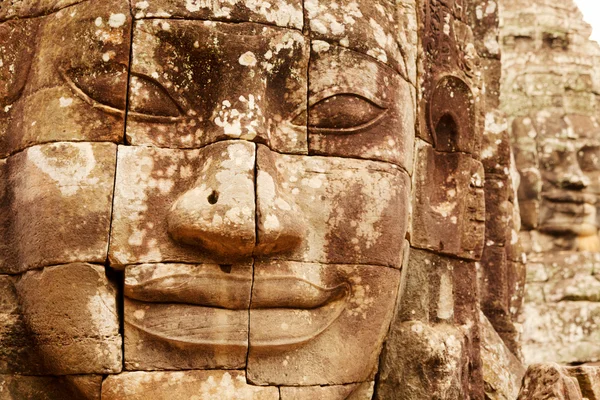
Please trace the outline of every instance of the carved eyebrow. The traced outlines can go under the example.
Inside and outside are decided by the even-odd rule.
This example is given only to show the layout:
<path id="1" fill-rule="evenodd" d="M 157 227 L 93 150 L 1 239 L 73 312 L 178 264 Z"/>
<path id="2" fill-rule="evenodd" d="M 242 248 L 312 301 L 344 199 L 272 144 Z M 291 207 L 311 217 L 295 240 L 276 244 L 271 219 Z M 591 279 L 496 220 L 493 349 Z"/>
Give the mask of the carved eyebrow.
<path id="1" fill-rule="evenodd" d="M 64 67 L 58 67 L 58 71 L 60 75 L 63 79 L 76 94 L 84 101 L 94 108 L 96 108 L 111 115 L 122 117 L 125 115 L 125 109 L 116 108 L 102 103 L 94 99 L 85 93 L 73 80 L 69 75 Z"/>

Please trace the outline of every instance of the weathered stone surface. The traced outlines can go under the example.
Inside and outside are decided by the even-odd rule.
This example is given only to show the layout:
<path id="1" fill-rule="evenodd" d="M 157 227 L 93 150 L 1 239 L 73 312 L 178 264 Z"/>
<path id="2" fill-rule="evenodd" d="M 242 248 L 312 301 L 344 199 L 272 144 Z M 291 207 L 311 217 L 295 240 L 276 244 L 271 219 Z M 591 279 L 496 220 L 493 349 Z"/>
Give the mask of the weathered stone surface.
<path id="1" fill-rule="evenodd" d="M 155 149 L 144 147 L 121 147 L 119 153 L 110 252 L 111 263 L 118 266 L 132 263 L 172 261 L 202 263 L 217 259 L 228 262 L 255 254 L 307 262 L 352 263 L 384 265 L 398 267 L 402 256 L 402 240 L 406 228 L 408 175 L 400 169 L 387 163 L 336 158 L 283 155 L 273 152 L 262 146 L 258 148 L 257 209 L 258 244 L 254 249 L 254 188 L 253 179 L 254 159 L 253 144 L 226 141 L 198 150 Z M 238 241 L 241 245 L 224 248 L 219 238 Z M 349 188 L 358 188 L 360 195 L 344 196 Z M 320 203 L 318 210 L 311 205 L 317 199 Z"/>
<path id="2" fill-rule="evenodd" d="M 408 195 L 409 178 L 403 170 L 387 163 L 331 157 L 282 155 L 259 145 L 257 157 L 258 161 L 258 174 L 257 181 L 259 222 L 259 245 L 265 241 L 261 237 L 261 230 L 271 222 L 282 221 L 280 215 L 298 209 L 300 213 L 293 217 L 296 225 L 306 227 L 298 244 L 281 255 L 271 254 L 270 258 L 309 262 L 384 265 L 399 268 L 402 257 L 402 245 L 408 217 Z M 261 204 L 268 205 L 267 199 L 273 196 L 273 190 L 277 195 L 275 199 L 277 208 L 268 210 Z M 288 209 L 287 201 L 296 203 Z M 287 226 L 281 223 L 281 229 Z"/>
<path id="3" fill-rule="evenodd" d="M 398 317 L 403 321 L 414 320 L 443 322 L 453 322 L 457 311 L 457 320 L 461 323 L 478 319 L 478 313 L 472 309 L 477 308 L 473 301 L 476 296 L 476 285 L 474 265 L 466 261 L 447 257 L 419 249 L 412 248 L 410 252 L 407 265 L 403 269 L 403 281 L 402 294 L 399 306 Z"/>
<path id="4" fill-rule="evenodd" d="M 312 42 L 311 57 L 309 72 L 309 108 L 308 112 L 309 150 L 310 154 L 341 156 L 345 157 L 371 159 L 395 163 L 410 172 L 412 169 L 413 159 L 415 112 L 414 93 L 410 85 L 396 73 L 377 62 L 371 57 L 320 40 Z"/>
<path id="5" fill-rule="evenodd" d="M 262 385 L 335 385 L 372 380 L 377 369 L 377 361 L 392 315 L 400 282 L 399 270 L 382 266 L 350 265 L 326 265 L 292 262 L 255 263 L 253 291 L 250 313 L 250 346 L 247 371 L 250 382 Z"/>
<path id="6" fill-rule="evenodd" d="M 598 302 L 600 298 L 600 286 L 598 282 L 597 272 L 600 267 L 600 257 L 599 253 L 575 252 L 551 252 L 529 255 L 527 269 L 526 302 L 521 319 L 524 323 L 523 340 L 524 355 L 527 362 L 548 362 L 553 361 L 565 363 L 598 361 L 600 355 L 600 351 L 597 345 L 597 329 L 599 314 Z"/>
<path id="7" fill-rule="evenodd" d="M 552 363 L 546 364 L 534 364 L 529 366 L 523 380 L 523 384 L 518 396 L 518 400 L 544 400 L 548 399 L 567 400 L 582 400 L 582 395 L 576 379 L 568 376 L 565 370 L 557 364 Z"/>
<path id="8" fill-rule="evenodd" d="M 478 259 L 482 253 L 485 216 L 485 206 L 483 188 L 483 168 L 480 162 L 462 153 L 445 153 L 437 152 L 428 144 L 419 145 L 417 164 L 415 174 L 415 202 L 411 237 L 413 246 L 470 259 Z"/>
<path id="9" fill-rule="evenodd" d="M 100 400 L 102 377 L 101 375 L 83 375 L 49 376 L 45 377 L 37 376 L 0 375 L 0 392 L 3 400 L 19 400 L 26 399 L 45 400 L 68 399 L 95 400 Z"/>
<path id="10" fill-rule="evenodd" d="M 0 128 L 0 158 L 34 144 L 61 141 L 122 141 L 130 46 L 131 20 L 128 3 L 124 0 L 110 0 L 91 3 L 84 2 L 30 22 L 18 20 L 11 21 L 0 29 L 0 36 L 10 45 L 3 48 L 7 55 L 0 69 L 0 76 L 7 78 L 7 92 L 0 94 Z M 43 14 L 45 10 L 60 8 L 74 2 L 62 1 L 20 2 L 22 7 L 15 6 L 15 2 L 2 11 L 15 15 L 22 16 L 23 12 Z M 30 48 L 35 48 L 34 52 L 22 51 L 16 41 L 28 43 Z M 22 34 L 11 34 L 11 29 L 15 29 Z"/>
<path id="11" fill-rule="evenodd" d="M 236 139 L 252 140 L 267 144 L 276 150 L 288 153 L 307 153 L 306 101 L 307 93 L 308 43 L 300 32 L 255 24 L 227 24 L 205 21 L 185 21 L 156 19 L 138 21 L 135 26 L 130 85 L 131 89 L 126 134 L 130 144 L 177 148 L 197 148 L 219 140 Z"/>
<path id="12" fill-rule="evenodd" d="M 253 272 L 251 264 L 222 267 L 218 265 L 160 264 L 144 264 L 127 267 L 125 271 L 124 346 L 125 368 L 129 370 L 245 368 L 248 348 L 248 311 Z"/>
<path id="13" fill-rule="evenodd" d="M 75 263 L 26 272 L 18 281 L 14 278 L 5 276 L 2 280 L 2 291 L 3 305 L 2 318 L 6 323 L 1 335 L 2 353 L 0 364 L 3 373 L 52 374 L 94 374 L 119 372 L 121 368 L 121 339 L 117 314 L 116 289 L 106 278 L 104 268 L 89 264 Z"/>
<path id="14" fill-rule="evenodd" d="M 163 18 L 208 20 L 213 21 L 244 22 L 248 21 L 303 30 L 303 3 L 299 0 L 284 0 L 271 3 L 264 3 L 248 0 L 218 0 L 209 2 L 198 0 L 179 1 L 175 0 L 152 0 L 148 1 L 136 0 L 131 2 L 135 18 Z"/>
<path id="15" fill-rule="evenodd" d="M 360 2 L 345 0 L 338 2 L 331 0 L 308 0 L 303 3 L 306 11 L 306 22 L 311 38 L 335 43 L 364 54 L 368 55 L 382 63 L 387 64 L 400 73 L 407 81 L 412 71 L 408 71 L 407 64 L 414 61 L 414 55 L 409 53 L 408 57 L 403 54 L 401 45 L 405 41 L 406 28 L 402 26 L 401 10 L 397 8 L 396 3 L 384 1 L 368 2 Z"/>
<path id="16" fill-rule="evenodd" d="M 480 317 L 482 337 L 481 344 L 482 355 L 481 355 L 486 397 L 491 400 L 508 400 L 515 399 L 518 395 L 522 379 L 525 373 L 525 369 L 521 363 L 504 343 L 490 322 L 482 312 Z"/>
<path id="17" fill-rule="evenodd" d="M 102 400 L 119 400 L 123 399 L 134 400 L 152 399 L 161 400 L 185 400 L 189 399 L 210 400 L 214 399 L 233 400 L 279 400 L 279 390 L 275 387 L 262 387 L 248 385 L 243 371 L 201 371 L 187 370 L 189 371 L 165 372 L 125 372 L 118 375 L 112 375 L 105 379 L 102 386 Z"/>
<path id="18" fill-rule="evenodd" d="M 244 141 L 225 141 L 197 150 L 160 149 L 147 147 L 119 147 L 110 251 L 109 257 L 112 265 L 167 261 L 176 262 L 203 263 L 210 260 L 211 250 L 217 251 L 216 256 L 238 258 L 251 255 L 255 240 L 254 170 L 255 160 L 255 145 Z M 238 246 L 223 247 L 224 243 L 232 241 Z"/>
<path id="19" fill-rule="evenodd" d="M 385 353 L 389 356 L 384 356 L 380 368 L 379 381 L 376 387 L 376 399 L 404 399 L 408 400 L 427 399 L 441 399 L 456 400 L 465 398 L 467 390 L 463 386 L 462 381 L 468 374 L 468 358 L 464 353 L 464 334 L 458 329 L 449 325 L 442 324 L 433 326 L 427 325 L 419 321 L 409 321 L 393 326 L 386 343 Z"/>
<path id="20" fill-rule="evenodd" d="M 0 212 L 2 245 L 0 245 L 0 273 L 17 273 L 33 268 L 79 261 L 103 263 L 107 257 L 110 220 L 115 168 L 116 145 L 107 143 L 73 143 L 61 142 L 31 147 L 10 157 L 0 165 L 4 179 L 2 183 L 4 191 Z"/>
<path id="21" fill-rule="evenodd" d="M 565 367 L 566 372 L 572 377 L 576 378 L 584 398 L 590 400 L 596 400 L 600 399 L 600 368 L 596 365 L 579 365 L 581 366 Z"/>
<path id="22" fill-rule="evenodd" d="M 8 19 L 28 17 L 34 17 L 40 15 L 49 14 L 81 2 L 81 0 L 42 0 L 38 1 L 22 0 L 15 0 L 3 5 L 2 9 L 0 9 L 0 22 Z"/>
<path id="23" fill-rule="evenodd" d="M 280 387 L 280 399 L 283 400 L 371 400 L 373 395 L 373 382 L 366 382 L 364 383 L 330 386 L 298 387 Z"/>
<path id="24" fill-rule="evenodd" d="M 577 302 L 541 303 L 525 303 L 523 311 L 523 356 L 528 363 L 551 361 L 565 363 L 580 361 L 600 361 L 600 342 L 598 326 L 600 325 L 600 306 L 597 302 L 581 301 Z"/>

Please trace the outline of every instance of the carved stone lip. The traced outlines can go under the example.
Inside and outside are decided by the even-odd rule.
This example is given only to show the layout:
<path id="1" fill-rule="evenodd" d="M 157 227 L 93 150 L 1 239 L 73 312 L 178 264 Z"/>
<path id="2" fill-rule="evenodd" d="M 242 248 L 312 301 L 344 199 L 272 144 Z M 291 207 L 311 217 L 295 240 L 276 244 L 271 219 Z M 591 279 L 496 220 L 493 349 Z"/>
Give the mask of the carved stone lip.
<path id="1" fill-rule="evenodd" d="M 233 310 L 247 310 L 250 303 L 249 293 L 245 293 L 244 287 L 250 288 L 252 281 L 251 277 L 237 274 L 207 272 L 191 276 L 184 274 L 174 274 L 143 280 L 142 282 L 126 280 L 124 290 L 125 296 L 139 301 L 155 303 L 180 303 Z M 347 295 L 350 291 L 350 285 L 345 282 L 337 285 L 326 287 L 292 275 L 277 275 L 273 276 L 259 276 L 255 279 L 250 308 L 255 309 L 282 308 L 295 309 L 316 309 L 324 306 Z"/>
<path id="2" fill-rule="evenodd" d="M 315 282 L 293 275 L 257 274 L 252 285 L 252 278 L 249 274 L 218 272 L 212 270 L 194 274 L 176 273 L 138 279 L 126 279 L 124 291 L 129 311 L 125 316 L 125 322 L 131 327 L 157 340 L 162 340 L 185 347 L 203 346 L 228 348 L 247 346 L 249 328 L 250 346 L 258 351 L 301 345 L 315 338 L 327 330 L 343 314 L 351 294 L 351 285 L 347 282 Z M 253 285 L 251 299 L 249 290 Z"/>

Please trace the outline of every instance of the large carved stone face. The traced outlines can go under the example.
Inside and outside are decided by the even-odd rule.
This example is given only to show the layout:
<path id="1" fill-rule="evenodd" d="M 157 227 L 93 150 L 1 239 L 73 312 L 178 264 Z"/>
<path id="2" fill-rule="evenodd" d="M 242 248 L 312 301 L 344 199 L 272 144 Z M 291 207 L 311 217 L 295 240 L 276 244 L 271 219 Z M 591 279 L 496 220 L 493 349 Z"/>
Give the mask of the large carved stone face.
<path id="1" fill-rule="evenodd" d="M 600 142 L 598 138 L 598 126 L 593 118 L 579 115 L 560 115 L 549 112 L 539 112 L 532 118 L 522 118 L 514 122 L 517 141 L 517 156 L 521 173 L 524 179 L 520 189 L 520 199 L 523 203 L 522 216 L 530 229 L 534 228 L 547 235 L 561 248 L 596 250 L 597 246 L 598 216 L 597 207 L 600 184 Z M 527 206 L 532 202 L 539 203 L 537 207 Z"/>
<path id="2" fill-rule="evenodd" d="M 8 22 L 39 42 L 31 55 L 13 39 L 15 62 L 28 73 L 11 74 L 4 102 L 1 172 L 8 177 L 4 237 L 14 239 L 1 249 L 0 266 L 4 272 L 38 274 L 30 269 L 54 265 L 72 269 L 71 262 L 108 263 L 110 269 L 124 270 L 124 369 L 134 371 L 206 369 L 246 369 L 248 381 L 256 385 L 301 386 L 336 385 L 372 381 L 398 293 L 404 237 L 407 227 L 414 132 L 414 88 L 405 80 L 406 68 L 395 39 L 394 7 L 386 2 L 343 3 L 339 8 L 310 1 L 305 3 L 307 29 L 302 33 L 302 4 L 281 2 L 272 8 L 226 2 L 205 6 L 203 2 L 144 1 L 133 4 L 133 21 L 125 1 L 113 0 L 71 6 L 31 22 Z M 75 373 L 118 373 L 120 358 L 107 350 L 106 359 Z M 39 335 L 52 336 L 47 324 L 31 318 L 27 321 Z M 118 338 L 116 316 L 110 316 L 111 336 Z M 82 343 L 80 352 L 95 352 Z M 47 307 L 61 307 L 48 300 Z M 100 318 L 92 311 L 89 320 Z"/>

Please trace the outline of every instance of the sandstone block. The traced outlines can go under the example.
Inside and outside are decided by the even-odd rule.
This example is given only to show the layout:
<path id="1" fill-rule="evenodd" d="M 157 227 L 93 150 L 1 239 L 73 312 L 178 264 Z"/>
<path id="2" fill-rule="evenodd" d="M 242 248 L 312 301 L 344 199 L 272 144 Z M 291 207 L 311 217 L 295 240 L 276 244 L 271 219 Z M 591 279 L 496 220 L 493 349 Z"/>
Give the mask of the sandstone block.
<path id="1" fill-rule="evenodd" d="M 535 400 L 546 399 L 569 400 L 582 400 L 582 395 L 576 379 L 569 376 L 564 369 L 557 364 L 552 363 L 546 364 L 534 364 L 529 366 L 526 372 L 521 389 L 519 393 L 518 400 Z"/>
<path id="2" fill-rule="evenodd" d="M 116 302 L 116 287 L 106 279 L 104 268 L 89 264 L 75 263 L 26 272 L 18 282 L 13 278 L 4 278 L 2 287 L 4 302 L 3 318 L 10 324 L 2 331 L 3 355 L 0 365 L 5 373 L 44 374 L 52 375 L 113 373 L 121 370 L 121 342 Z"/>
<path id="3" fill-rule="evenodd" d="M 248 23 L 234 24 L 206 21 L 156 19 L 138 21 L 135 26 L 130 83 L 131 89 L 126 132 L 129 143 L 136 145 L 150 145 L 173 148 L 198 148 L 221 140 L 242 139 L 264 143 L 281 152 L 307 154 L 306 104 L 307 94 L 308 43 L 299 31 Z M 202 2 L 191 1 L 191 8 L 202 9 Z M 276 4 L 271 8 L 262 12 L 276 12 Z M 169 1 L 182 6 L 181 2 Z M 211 2 L 216 7 L 220 2 Z"/>
<path id="4" fill-rule="evenodd" d="M 382 266 L 319 264 L 275 261 L 255 264 L 253 292 L 250 313 L 250 346 L 247 371 L 250 382 L 261 385 L 337 385 L 372 380 L 377 369 L 377 360 L 390 323 L 400 282 L 399 270 Z"/>
<path id="5" fill-rule="evenodd" d="M 283 226 L 284 221 L 279 216 L 294 210 L 298 210 L 293 219 L 295 225 L 304 231 L 298 234 L 302 240 L 296 247 L 279 255 L 272 253 L 271 258 L 309 262 L 381 265 L 399 268 L 402 260 L 402 247 L 408 221 L 408 195 L 409 179 L 406 173 L 396 166 L 381 162 L 330 157 L 284 155 L 272 152 L 259 144 L 258 155 L 258 177 L 257 182 L 259 213 L 259 243 L 266 241 L 261 236 L 261 227 L 266 227 L 270 218 Z M 276 208 L 264 209 L 275 187 L 277 195 L 273 201 L 278 203 Z"/>
<path id="6" fill-rule="evenodd" d="M 74 143 L 60 142 L 31 147 L 22 152 L 10 157 L 0 166 L 6 179 L 0 184 L 6 190 L 0 210 L 0 220 L 6 223 L 0 227 L 0 235 L 4 244 L 0 246 L 0 273 L 17 273 L 33 268 L 79 261 L 101 263 L 105 262 L 108 249 L 108 239 L 114 182 L 116 145 L 107 143 Z"/>
<path id="7" fill-rule="evenodd" d="M 124 303 L 125 368 L 129 370 L 245 368 L 248 348 L 248 311 L 252 281 L 252 264 L 245 264 L 222 267 L 218 265 L 162 264 L 144 264 L 127 267 L 125 271 Z"/>
<path id="8" fill-rule="evenodd" d="M 411 173 L 413 165 L 413 153 L 415 130 L 415 108 L 414 93 L 410 85 L 395 72 L 367 56 L 324 41 L 313 41 L 309 71 L 309 107 L 308 111 L 309 153 L 313 154 L 377 160 L 395 163 Z M 367 7 L 367 3 L 362 3 L 360 7 Z M 370 71 L 368 75 L 363 72 Z"/>
<path id="9" fill-rule="evenodd" d="M 454 400 L 463 399 L 468 396 L 468 388 L 462 386 L 463 379 L 468 373 L 468 358 L 464 349 L 464 337 L 461 331 L 451 326 L 442 324 L 431 326 L 419 321 L 408 321 L 394 326 L 386 342 L 380 365 L 379 379 L 376 390 L 376 399 L 401 399 L 405 400 L 430 399 L 443 399 Z M 429 368 L 428 365 L 436 365 L 436 368 Z"/>
<path id="10" fill-rule="evenodd" d="M 419 148 L 415 182 L 415 200 L 411 241 L 413 246 L 470 259 L 479 259 L 483 247 L 485 208 L 483 185 L 483 168 L 481 163 L 462 153 L 438 153 L 430 146 L 425 144 Z"/>
<path id="11" fill-rule="evenodd" d="M 283 400 L 371 400 L 373 395 L 373 382 L 367 382 L 363 383 L 351 384 L 346 385 L 295 387 L 280 387 L 280 399 Z"/>
<path id="12" fill-rule="evenodd" d="M 486 398 L 493 400 L 508 400 L 515 399 L 518 395 L 522 379 L 525 373 L 525 369 L 519 360 L 515 357 L 483 313 L 480 314 L 481 330 L 481 348 L 482 352 L 481 356 L 485 386 Z"/>
<path id="13" fill-rule="evenodd" d="M 245 141 L 225 141 L 196 150 L 163 149 L 138 146 L 119 147 L 113 216 L 109 257 L 111 264 L 117 266 L 135 263 L 160 262 L 164 261 L 194 263 L 211 262 L 212 249 L 216 258 L 239 258 L 251 254 L 255 243 L 255 210 L 254 181 L 255 145 Z M 223 247 L 228 242 L 231 246 Z"/>
<path id="14" fill-rule="evenodd" d="M 95 400 L 100 400 L 100 394 L 102 382 L 102 375 L 82 375 L 48 376 L 44 377 L 40 376 L 0 375 L 0 392 L 3 400 L 19 400 L 26 399 L 45 400 L 68 399 Z"/>
<path id="15" fill-rule="evenodd" d="M 139 1 L 132 1 L 132 12 L 136 18 L 159 18 L 190 19 L 232 22 L 252 22 L 302 30 L 303 26 L 303 6 L 301 0 L 278 0 L 267 7 L 260 3 L 238 0 L 221 0 L 206 2 L 192 0 L 185 2 L 174 0 L 156 0 L 149 2 Z"/>
<path id="16" fill-rule="evenodd" d="M 390 66 L 408 80 L 408 67 L 407 62 L 411 59 L 405 59 L 399 44 L 402 43 L 402 33 L 415 31 L 416 24 L 407 28 L 402 25 L 401 13 L 396 8 L 395 3 L 381 2 L 354 2 L 350 0 L 337 1 L 329 0 L 309 0 L 305 2 L 306 20 L 311 38 L 336 43 L 353 50 L 370 56 L 382 63 Z"/>
<path id="17" fill-rule="evenodd" d="M 211 400 L 216 398 L 224 400 L 279 400 L 279 390 L 275 387 L 250 386 L 247 382 L 243 371 L 213 370 L 209 371 L 187 370 L 189 371 L 165 372 L 125 372 L 118 375 L 112 375 L 105 379 L 102 385 L 102 400 L 143 400 L 147 399 L 160 400 L 186 400 L 190 399 Z"/>

